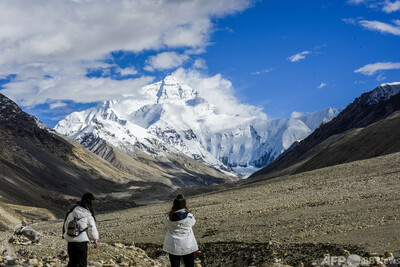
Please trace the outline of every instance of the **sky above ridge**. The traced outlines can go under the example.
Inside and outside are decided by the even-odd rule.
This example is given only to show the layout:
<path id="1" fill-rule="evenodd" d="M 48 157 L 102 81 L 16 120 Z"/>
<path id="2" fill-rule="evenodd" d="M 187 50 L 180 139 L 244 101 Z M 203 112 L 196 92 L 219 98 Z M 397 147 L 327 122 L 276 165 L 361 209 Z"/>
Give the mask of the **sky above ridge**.
<path id="1" fill-rule="evenodd" d="M 221 0 L 131 0 L 45 0 L 41 1 L 1 0 L 0 8 L 0 92 L 14 100 L 27 112 L 34 115 L 51 127 L 70 113 L 91 107 L 100 101 L 120 98 L 126 95 L 134 95 L 142 86 L 161 80 L 167 75 L 172 75 L 204 94 L 218 98 L 221 108 L 247 115 L 266 116 L 270 119 L 290 117 L 293 111 L 307 113 L 330 107 L 343 108 L 362 93 L 372 90 L 381 83 L 400 81 L 400 0 L 283 0 L 279 1 Z"/>

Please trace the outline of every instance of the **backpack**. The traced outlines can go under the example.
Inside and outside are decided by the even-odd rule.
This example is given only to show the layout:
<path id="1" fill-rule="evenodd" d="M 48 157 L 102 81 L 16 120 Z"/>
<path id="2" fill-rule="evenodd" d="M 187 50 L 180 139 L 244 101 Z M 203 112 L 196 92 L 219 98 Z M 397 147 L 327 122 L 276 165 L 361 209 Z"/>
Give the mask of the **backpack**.
<path id="1" fill-rule="evenodd" d="M 78 236 L 83 232 L 87 230 L 87 228 L 83 229 L 85 230 L 80 230 L 79 219 L 75 218 L 69 222 L 67 228 L 67 235 L 68 235 L 72 237 L 76 237 Z"/>
<path id="2" fill-rule="evenodd" d="M 78 221 L 81 219 L 74 218 L 73 220 L 68 223 L 67 228 L 67 235 L 72 237 L 76 237 L 80 235 L 81 233 L 86 231 L 87 229 L 86 227 L 84 230 L 80 230 L 80 226 Z M 64 221 L 62 231 L 62 237 L 64 240 L 65 227 L 65 223 L 69 214 L 79 205 L 76 205 L 71 208 L 71 209 L 67 211 Z"/>

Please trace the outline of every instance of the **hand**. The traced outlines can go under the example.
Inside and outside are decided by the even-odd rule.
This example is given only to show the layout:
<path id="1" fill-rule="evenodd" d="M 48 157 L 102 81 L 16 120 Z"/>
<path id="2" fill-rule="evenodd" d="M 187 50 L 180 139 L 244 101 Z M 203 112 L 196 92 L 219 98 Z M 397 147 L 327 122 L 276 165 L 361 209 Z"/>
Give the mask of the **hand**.
<path id="1" fill-rule="evenodd" d="M 97 249 L 98 248 L 98 244 L 96 239 L 93 244 L 93 248 Z"/>

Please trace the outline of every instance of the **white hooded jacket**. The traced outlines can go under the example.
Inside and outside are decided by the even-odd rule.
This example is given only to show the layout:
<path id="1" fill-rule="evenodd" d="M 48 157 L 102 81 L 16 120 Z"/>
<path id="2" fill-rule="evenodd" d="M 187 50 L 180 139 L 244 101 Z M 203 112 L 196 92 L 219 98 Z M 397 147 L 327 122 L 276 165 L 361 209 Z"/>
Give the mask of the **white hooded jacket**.
<path id="1" fill-rule="evenodd" d="M 163 251 L 173 255 L 177 255 L 180 256 L 189 254 L 194 252 L 198 250 L 198 246 L 192 229 L 196 221 L 193 214 L 187 212 L 187 217 L 181 220 L 175 221 L 171 221 L 168 215 L 164 216 L 163 222 L 167 229 L 167 230 L 163 246 Z M 177 211 L 177 213 L 186 213 L 186 209 L 182 209 Z"/>
<path id="2" fill-rule="evenodd" d="M 88 242 L 91 240 L 98 240 L 99 236 L 96 226 L 95 221 L 89 210 L 86 209 L 80 206 L 76 206 L 74 209 L 67 217 L 64 224 L 64 232 L 63 236 L 66 241 L 71 242 Z M 87 228 L 87 230 L 83 232 L 78 236 L 74 237 L 67 235 L 68 223 L 74 219 L 74 218 L 78 219 L 79 226 L 81 231 Z"/>

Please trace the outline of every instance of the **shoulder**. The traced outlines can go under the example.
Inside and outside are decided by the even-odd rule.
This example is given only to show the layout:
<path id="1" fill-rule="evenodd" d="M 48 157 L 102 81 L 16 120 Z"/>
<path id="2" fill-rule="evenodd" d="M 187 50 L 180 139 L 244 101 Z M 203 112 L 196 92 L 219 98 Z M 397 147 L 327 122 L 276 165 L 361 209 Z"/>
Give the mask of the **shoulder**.
<path id="1" fill-rule="evenodd" d="M 93 217 L 89 210 L 87 210 L 87 209 L 80 206 L 76 206 L 78 207 L 75 207 L 73 212 L 76 217 L 81 218 L 93 218 Z"/>
<path id="2" fill-rule="evenodd" d="M 193 214 L 189 212 L 187 216 L 188 219 L 195 220 L 195 218 Z"/>

